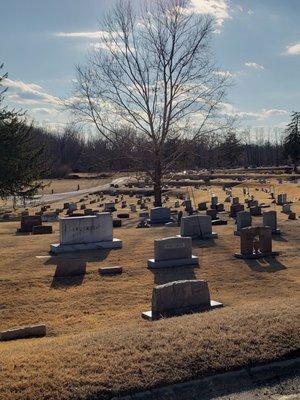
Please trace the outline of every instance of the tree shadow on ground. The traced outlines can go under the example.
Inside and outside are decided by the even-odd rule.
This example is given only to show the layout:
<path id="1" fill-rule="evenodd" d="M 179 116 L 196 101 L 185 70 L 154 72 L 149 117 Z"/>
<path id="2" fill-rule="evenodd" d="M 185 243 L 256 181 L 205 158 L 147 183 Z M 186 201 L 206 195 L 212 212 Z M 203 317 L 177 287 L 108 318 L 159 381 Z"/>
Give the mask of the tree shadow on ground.
<path id="1" fill-rule="evenodd" d="M 186 266 L 184 267 L 177 267 L 157 269 L 152 269 L 151 272 L 153 273 L 154 277 L 154 284 L 156 285 L 160 285 L 171 282 L 182 280 L 196 280 L 195 269 L 200 267 L 190 266 Z"/>
<path id="2" fill-rule="evenodd" d="M 262 258 L 264 259 L 252 260 L 245 260 L 246 264 L 250 267 L 251 270 L 255 272 L 263 272 L 272 273 L 287 269 L 284 264 L 283 264 L 275 258 Z"/>

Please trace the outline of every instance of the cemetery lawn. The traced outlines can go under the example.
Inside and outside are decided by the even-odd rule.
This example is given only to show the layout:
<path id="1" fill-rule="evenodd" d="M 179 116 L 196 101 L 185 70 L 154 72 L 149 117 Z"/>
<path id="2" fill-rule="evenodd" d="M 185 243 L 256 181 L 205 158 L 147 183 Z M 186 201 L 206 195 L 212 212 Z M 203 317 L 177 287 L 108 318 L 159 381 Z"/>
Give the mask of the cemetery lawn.
<path id="1" fill-rule="evenodd" d="M 48 255 L 50 243 L 58 243 L 58 223 L 52 223 L 55 234 L 38 236 L 14 234 L 21 222 L 0 222 L 0 229 L 0 330 L 23 325 L 46 323 L 48 337 L 7 342 L 0 342 L 0 400 L 39 400 L 104 399 L 123 394 L 196 378 L 219 372 L 231 370 L 299 355 L 300 335 L 299 267 L 300 263 L 300 220 L 291 221 L 276 207 L 282 236 L 273 236 L 273 249 L 282 253 L 276 259 L 256 260 L 239 260 L 232 255 L 239 250 L 239 237 L 233 236 L 234 222 L 230 218 L 227 226 L 213 226 L 220 238 L 210 241 L 193 241 L 193 254 L 199 256 L 200 268 L 185 267 L 153 272 L 146 268 L 148 258 L 153 258 L 153 239 L 177 235 L 178 228 L 157 227 L 146 229 L 135 229 L 138 214 L 132 214 L 122 228 L 114 229 L 114 236 L 123 240 L 123 249 L 83 253 L 71 256 L 87 261 L 87 272 L 83 277 L 55 279 L 54 274 L 58 258 L 35 258 Z M 141 319 L 141 312 L 150 310 L 153 285 L 175 280 L 196 278 L 208 280 L 212 300 L 223 301 L 224 308 L 208 312 L 151 322 Z M 100 276 L 99 267 L 123 265 L 123 274 L 114 277 Z M 257 199 L 267 202 L 266 193 L 254 192 Z M 200 191 L 198 200 L 206 200 L 210 193 Z M 213 191 L 223 200 L 224 194 L 219 187 Z M 293 206 L 299 216 L 300 207 L 298 200 Z M 242 197 L 240 189 L 235 187 L 233 194 Z M 260 217 L 254 217 L 254 225 L 261 223 Z M 169 200 L 174 204 L 174 197 Z"/>

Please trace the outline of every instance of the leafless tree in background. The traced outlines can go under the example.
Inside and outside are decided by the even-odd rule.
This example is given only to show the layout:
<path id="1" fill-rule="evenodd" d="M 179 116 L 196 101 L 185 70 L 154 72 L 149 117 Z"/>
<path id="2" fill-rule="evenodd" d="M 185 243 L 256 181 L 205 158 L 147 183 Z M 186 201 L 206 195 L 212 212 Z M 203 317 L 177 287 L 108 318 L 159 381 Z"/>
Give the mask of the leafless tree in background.
<path id="1" fill-rule="evenodd" d="M 136 153 L 142 157 L 142 163 L 149 174 L 154 186 L 155 206 L 161 206 L 162 180 L 163 176 L 183 153 L 185 139 L 196 140 L 203 134 L 214 133 L 222 128 L 218 116 L 218 108 L 224 99 L 228 77 L 215 67 L 210 47 L 210 42 L 214 27 L 214 22 L 211 18 L 193 13 L 189 0 L 142 0 L 139 8 L 134 7 L 131 0 L 122 0 L 103 18 L 99 40 L 85 66 L 77 68 L 77 83 L 71 107 L 80 122 L 92 122 L 102 136 L 113 143 L 119 140 L 118 127 L 125 124 L 135 130 L 137 139 L 129 138 L 137 149 Z M 165 144 L 171 141 L 178 144 L 172 154 L 165 154 Z M 143 149 L 139 148 L 142 143 Z"/>

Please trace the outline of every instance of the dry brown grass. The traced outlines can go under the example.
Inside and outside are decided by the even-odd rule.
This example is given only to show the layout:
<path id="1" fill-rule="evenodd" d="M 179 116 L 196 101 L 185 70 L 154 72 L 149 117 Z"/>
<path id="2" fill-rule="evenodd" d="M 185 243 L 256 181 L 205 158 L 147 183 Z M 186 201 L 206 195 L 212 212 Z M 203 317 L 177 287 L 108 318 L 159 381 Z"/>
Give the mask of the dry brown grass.
<path id="1" fill-rule="evenodd" d="M 47 255 L 50 243 L 58 242 L 58 224 L 54 223 L 55 234 L 48 236 L 15 236 L 19 222 L 0 223 L 0 313 L 1 329 L 28 324 L 43 322 L 48 326 L 47 338 L 0 343 L 0 399 L 90 399 L 133 390 L 142 390 L 146 388 L 189 379 L 214 372 L 290 356 L 299 348 L 299 279 L 300 221 L 287 221 L 287 216 L 279 213 L 282 236 L 274 239 L 274 249 L 283 252 L 276 260 L 247 261 L 235 259 L 232 254 L 239 249 L 239 238 L 233 236 L 234 225 L 231 220 L 228 226 L 213 227 L 220 237 L 214 241 L 194 242 L 192 252 L 200 257 L 200 268 L 180 268 L 153 273 L 146 268 L 146 260 L 153 255 L 153 239 L 177 234 L 177 228 L 156 227 L 145 230 L 135 230 L 136 216 L 132 216 L 122 229 L 115 229 L 115 236 L 123 240 L 123 250 L 102 252 L 75 255 L 87 261 L 87 274 L 81 279 L 53 280 L 57 259 L 37 259 L 35 255 Z M 150 309 L 152 285 L 172 280 L 193 278 L 208 279 L 212 298 L 224 302 L 224 309 L 151 323 L 141 319 L 140 313 Z M 125 273 L 116 277 L 100 277 L 98 267 L 107 265 L 122 265 Z M 288 193 L 295 198 L 300 197 L 299 186 L 287 184 Z M 197 200 L 209 199 L 210 192 L 196 191 Z M 263 202 L 268 196 L 261 192 L 253 192 Z M 223 201 L 224 194 L 220 188 L 213 188 Z M 233 193 L 242 197 L 240 188 L 236 188 Z M 292 206 L 298 210 L 299 201 Z M 262 220 L 257 216 L 255 224 Z"/>

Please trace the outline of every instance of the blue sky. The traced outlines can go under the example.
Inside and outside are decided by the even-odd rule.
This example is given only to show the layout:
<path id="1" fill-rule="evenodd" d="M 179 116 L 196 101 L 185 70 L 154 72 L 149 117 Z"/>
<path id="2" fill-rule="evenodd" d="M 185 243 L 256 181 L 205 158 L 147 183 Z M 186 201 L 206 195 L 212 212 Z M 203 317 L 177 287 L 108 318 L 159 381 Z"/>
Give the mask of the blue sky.
<path id="1" fill-rule="evenodd" d="M 238 114 L 241 126 L 273 128 L 285 126 L 289 119 L 289 115 L 292 110 L 300 111 L 300 0 L 192 0 L 195 10 L 200 13 L 210 13 L 216 17 L 218 29 L 213 38 L 213 46 L 218 66 L 232 75 L 233 85 L 229 91 L 224 110 L 229 115 Z M 63 126 L 69 119 L 68 114 L 59 106 L 60 98 L 66 98 L 72 94 L 72 80 L 75 76 L 75 64 L 83 63 L 91 44 L 95 42 L 94 34 L 99 28 L 99 20 L 115 0 L 24 0 L 0 0 L 0 62 L 5 62 L 5 70 L 10 74 L 7 83 L 9 87 L 8 98 L 9 104 L 19 108 L 27 109 L 29 113 L 38 123 L 53 126 Z"/>

